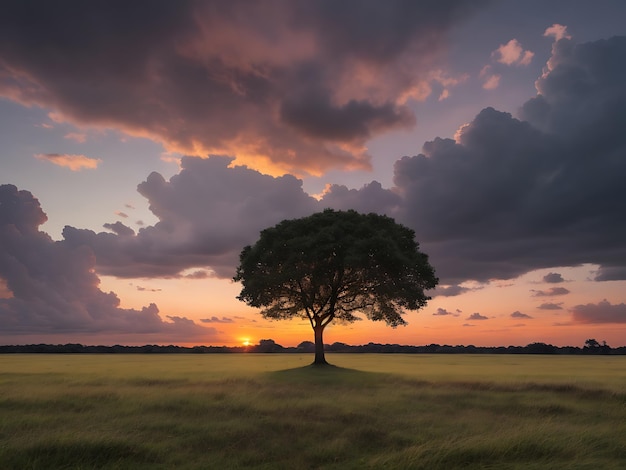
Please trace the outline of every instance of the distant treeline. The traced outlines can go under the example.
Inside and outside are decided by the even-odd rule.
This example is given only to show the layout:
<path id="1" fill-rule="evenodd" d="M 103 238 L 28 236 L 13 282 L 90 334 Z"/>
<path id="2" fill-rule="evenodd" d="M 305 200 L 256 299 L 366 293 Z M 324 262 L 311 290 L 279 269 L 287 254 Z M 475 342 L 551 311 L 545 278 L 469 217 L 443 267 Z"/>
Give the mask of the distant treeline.
<path id="1" fill-rule="evenodd" d="M 566 346 L 560 347 L 544 343 L 532 343 L 525 346 L 507 346 L 491 347 L 468 345 L 458 345 L 454 346 L 434 344 L 419 346 L 371 343 L 363 345 L 350 345 L 338 342 L 325 346 L 326 352 L 341 353 L 391 353 L 414 354 L 549 354 L 576 355 L 587 354 L 626 355 L 626 346 L 612 348 L 605 343 L 601 344 L 594 340 L 587 340 L 584 347 Z M 0 345 L 0 354 L 21 353 L 81 353 L 96 354 L 100 353 L 113 354 L 175 354 L 179 353 L 188 354 L 233 353 L 314 353 L 314 343 L 307 341 L 302 342 L 296 347 L 284 347 L 270 339 L 263 339 L 257 345 L 232 347 L 222 346 L 201 346 L 187 347 L 172 345 L 155 345 L 133 346 L 118 345 L 110 346 L 93 346 L 78 344 L 62 344 Z"/>

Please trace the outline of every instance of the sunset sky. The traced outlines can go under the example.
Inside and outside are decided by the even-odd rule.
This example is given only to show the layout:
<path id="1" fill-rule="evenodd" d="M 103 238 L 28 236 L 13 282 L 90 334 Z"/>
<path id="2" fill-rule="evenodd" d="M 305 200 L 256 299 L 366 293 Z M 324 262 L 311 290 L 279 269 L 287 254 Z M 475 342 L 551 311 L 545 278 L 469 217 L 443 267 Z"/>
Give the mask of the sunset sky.
<path id="1" fill-rule="evenodd" d="M 365 320 L 348 325 L 330 325 L 324 342 L 425 344 L 524 345 L 534 342 L 580 346 L 590 337 L 617 347 L 626 345 L 626 7 L 624 0 L 382 1 L 355 0 L 167 1 L 49 1 L 10 0 L 3 3 L 0 19 L 0 345 L 33 343 L 235 345 L 270 338 L 287 347 L 314 338 L 309 323 L 302 320 L 270 322 L 236 299 L 241 286 L 231 281 L 241 249 L 257 239 L 260 230 L 286 219 L 305 216 L 329 207 L 387 214 L 413 230 L 441 281 L 425 309 L 405 314 L 409 325 L 395 329 Z"/>

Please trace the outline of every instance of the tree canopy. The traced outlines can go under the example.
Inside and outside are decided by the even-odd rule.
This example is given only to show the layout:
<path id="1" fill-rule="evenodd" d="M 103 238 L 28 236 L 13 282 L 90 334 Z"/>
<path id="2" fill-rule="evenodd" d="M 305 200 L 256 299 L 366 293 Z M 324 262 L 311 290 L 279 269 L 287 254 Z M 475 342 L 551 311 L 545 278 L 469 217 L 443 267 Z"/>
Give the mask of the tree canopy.
<path id="1" fill-rule="evenodd" d="M 286 319 L 297 317 L 308 319 L 314 331 L 316 351 L 314 364 L 325 364 L 323 337 L 324 328 L 333 321 L 352 322 L 360 319 L 356 314 L 361 314 L 373 321 L 382 321 L 393 327 L 406 324 L 402 316 L 405 310 L 417 310 L 426 305 L 429 298 L 424 291 L 435 287 L 438 281 L 426 255 L 420 251 L 412 230 L 395 222 L 392 218 L 372 213 L 364 215 L 352 210 L 338 211 L 329 209 L 307 217 L 283 221 L 275 226 L 262 231 L 259 239 L 254 245 L 245 247 L 240 254 L 240 264 L 233 279 L 242 283 L 243 287 L 238 299 L 253 307 L 260 308 L 263 316 L 270 319 Z"/>

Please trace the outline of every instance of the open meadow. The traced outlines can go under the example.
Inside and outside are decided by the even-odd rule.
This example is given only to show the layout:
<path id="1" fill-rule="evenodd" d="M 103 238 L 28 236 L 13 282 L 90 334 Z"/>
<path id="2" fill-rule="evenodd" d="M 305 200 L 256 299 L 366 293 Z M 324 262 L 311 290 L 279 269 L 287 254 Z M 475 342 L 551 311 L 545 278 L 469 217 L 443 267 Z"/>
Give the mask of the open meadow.
<path id="1" fill-rule="evenodd" d="M 327 359 L 337 367 L 307 367 L 313 358 L 311 354 L 43 355 L 0 355 L 0 469 L 381 469 L 621 469 L 626 468 L 626 356 L 455 355 L 327 354 Z"/>

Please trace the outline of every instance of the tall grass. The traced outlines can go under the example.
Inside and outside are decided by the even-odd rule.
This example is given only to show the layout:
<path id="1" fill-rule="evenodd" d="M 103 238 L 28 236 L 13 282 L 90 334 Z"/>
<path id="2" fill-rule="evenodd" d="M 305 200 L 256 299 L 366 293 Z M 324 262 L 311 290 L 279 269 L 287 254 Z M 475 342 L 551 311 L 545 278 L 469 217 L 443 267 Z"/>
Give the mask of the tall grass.
<path id="1" fill-rule="evenodd" d="M 308 355 L 96 355 L 90 356 L 0 355 L 0 469 L 209 469 L 315 469 L 398 468 L 416 469 L 487 468 L 528 469 L 561 468 L 626 468 L 626 357 L 470 356 L 329 355 L 329 360 L 341 367 L 317 368 L 305 366 L 312 360 Z"/>

